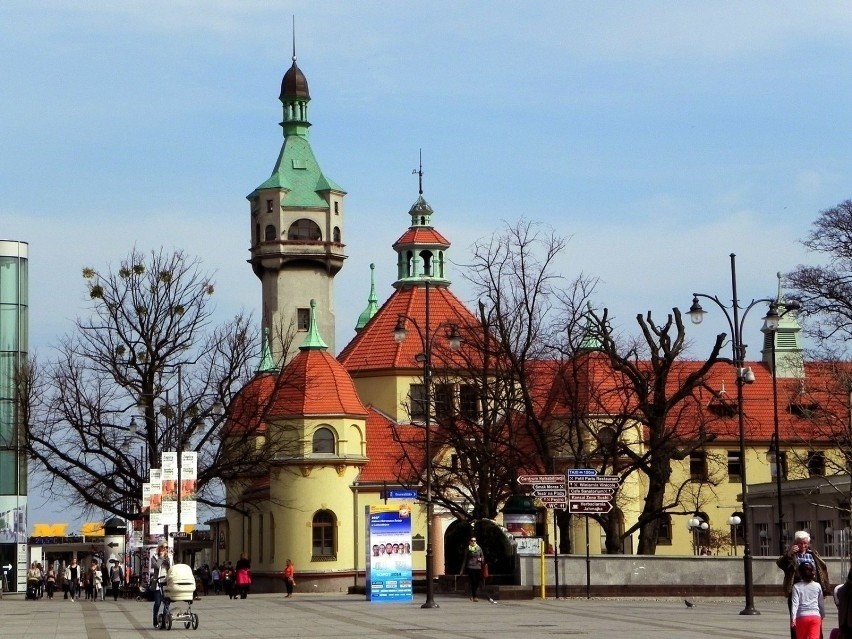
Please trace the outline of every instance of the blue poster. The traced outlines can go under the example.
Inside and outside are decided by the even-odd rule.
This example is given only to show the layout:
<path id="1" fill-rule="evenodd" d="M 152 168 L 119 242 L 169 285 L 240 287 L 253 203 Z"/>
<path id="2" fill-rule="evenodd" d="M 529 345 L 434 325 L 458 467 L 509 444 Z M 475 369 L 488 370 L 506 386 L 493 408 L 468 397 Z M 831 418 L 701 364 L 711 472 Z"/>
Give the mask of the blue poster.
<path id="1" fill-rule="evenodd" d="M 370 601 L 413 601 L 412 578 L 411 532 L 411 505 L 406 502 L 392 505 L 378 505 L 369 507 L 368 518 L 368 533 L 367 537 L 369 594 Z"/>

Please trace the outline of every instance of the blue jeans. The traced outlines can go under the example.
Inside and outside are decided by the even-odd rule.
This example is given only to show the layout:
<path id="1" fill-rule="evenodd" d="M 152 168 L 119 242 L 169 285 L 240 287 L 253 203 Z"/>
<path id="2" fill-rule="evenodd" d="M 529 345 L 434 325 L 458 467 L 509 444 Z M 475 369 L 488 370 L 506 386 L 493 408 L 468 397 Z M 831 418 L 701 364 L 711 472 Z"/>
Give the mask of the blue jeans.
<path id="1" fill-rule="evenodd" d="M 158 588 L 154 593 L 153 616 L 153 620 L 156 625 L 158 618 L 158 614 L 161 604 L 163 604 L 163 595 L 162 590 Z M 164 603 L 163 608 L 164 615 L 167 611 L 167 607 Z"/>

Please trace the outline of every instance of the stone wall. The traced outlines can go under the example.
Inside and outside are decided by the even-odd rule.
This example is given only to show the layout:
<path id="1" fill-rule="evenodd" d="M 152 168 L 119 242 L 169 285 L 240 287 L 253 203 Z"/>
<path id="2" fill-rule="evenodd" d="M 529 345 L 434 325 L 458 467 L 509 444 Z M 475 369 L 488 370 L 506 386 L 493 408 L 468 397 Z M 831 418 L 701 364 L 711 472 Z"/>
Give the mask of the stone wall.
<path id="1" fill-rule="evenodd" d="M 674 595 L 735 596 L 744 594 L 744 563 L 742 557 L 686 557 L 619 555 L 596 555 L 589 558 L 590 591 L 593 596 L 670 596 Z M 585 556 L 559 556 L 559 568 L 560 596 L 584 596 L 587 591 L 587 565 Z M 783 572 L 775 566 L 775 557 L 754 557 L 752 563 L 754 595 L 782 595 Z M 519 557 L 516 578 L 516 584 L 534 587 L 537 595 L 540 587 L 541 560 L 537 557 Z M 843 582 L 849 564 L 838 558 L 827 559 L 831 584 Z M 555 588 L 554 555 L 544 557 L 545 581 L 548 596 L 553 596 Z"/>

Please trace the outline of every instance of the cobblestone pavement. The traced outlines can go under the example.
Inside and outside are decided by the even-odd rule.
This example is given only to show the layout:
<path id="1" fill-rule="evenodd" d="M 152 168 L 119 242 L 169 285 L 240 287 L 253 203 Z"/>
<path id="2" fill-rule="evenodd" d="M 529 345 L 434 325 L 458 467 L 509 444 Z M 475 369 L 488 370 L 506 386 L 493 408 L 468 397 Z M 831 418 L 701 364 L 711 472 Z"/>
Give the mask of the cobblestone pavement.
<path id="1" fill-rule="evenodd" d="M 681 599 L 580 599 L 489 602 L 486 598 L 476 602 L 453 596 L 437 597 L 438 609 L 421 610 L 422 595 L 412 603 L 369 604 L 362 597 L 337 594 L 297 594 L 289 600 L 278 594 L 252 594 L 245 600 L 231 600 L 223 596 L 204 597 L 191 607 L 200 617 L 199 629 L 185 629 L 180 622 L 167 632 L 152 628 L 151 603 L 127 600 L 96 602 L 62 600 L 24 601 L 20 595 L 7 595 L 0 603 L 0 637 L 16 639 L 125 639 L 143 637 L 247 639 L 305 637 L 339 639 L 353 638 L 362 639 L 540 639 L 557 637 L 654 639 L 661 638 L 691 639 L 714 637 L 729 639 L 788 638 L 786 603 L 781 597 L 755 601 L 759 616 L 741 616 L 742 600 L 697 598 L 693 608 L 688 608 Z M 829 602 L 825 638 L 837 618 L 833 605 Z"/>

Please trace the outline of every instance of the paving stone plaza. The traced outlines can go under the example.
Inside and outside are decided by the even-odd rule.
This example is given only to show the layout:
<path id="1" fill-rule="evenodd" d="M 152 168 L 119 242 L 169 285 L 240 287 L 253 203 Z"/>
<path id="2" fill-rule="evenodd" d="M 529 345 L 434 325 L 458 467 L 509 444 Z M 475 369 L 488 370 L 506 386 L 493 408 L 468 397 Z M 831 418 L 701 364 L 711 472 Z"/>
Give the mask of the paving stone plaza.
<path id="1" fill-rule="evenodd" d="M 7 594 L 0 603 L 0 636 L 18 639 L 125 639 L 145 637 L 248 639 L 294 637 L 380 639 L 394 638 L 417 639 L 540 639 L 558 637 L 609 639 L 617 637 L 691 639 L 714 637 L 729 639 L 788 638 L 786 605 L 782 597 L 756 599 L 759 616 L 740 616 L 742 600 L 697 598 L 693 608 L 687 608 L 682 599 L 581 599 L 490 602 L 485 598 L 476 603 L 461 597 L 438 598 L 439 610 L 421 610 L 422 596 L 412 603 L 369 604 L 361 597 L 331 594 L 297 595 L 288 600 L 277 594 L 250 595 L 247 600 L 231 600 L 225 597 L 206 597 L 194 603 L 193 610 L 201 617 L 198 630 L 185 629 L 181 623 L 169 631 L 151 628 L 151 603 L 126 600 L 97 602 L 57 600 L 24 601 L 22 596 Z M 832 603 L 828 603 L 829 623 L 837 616 Z"/>

